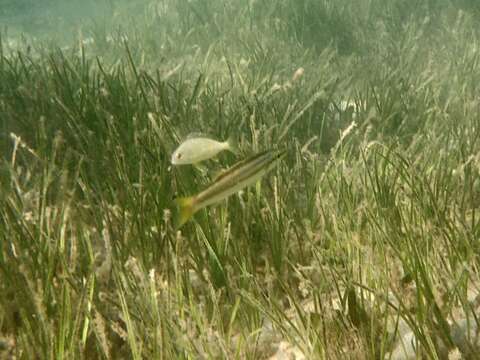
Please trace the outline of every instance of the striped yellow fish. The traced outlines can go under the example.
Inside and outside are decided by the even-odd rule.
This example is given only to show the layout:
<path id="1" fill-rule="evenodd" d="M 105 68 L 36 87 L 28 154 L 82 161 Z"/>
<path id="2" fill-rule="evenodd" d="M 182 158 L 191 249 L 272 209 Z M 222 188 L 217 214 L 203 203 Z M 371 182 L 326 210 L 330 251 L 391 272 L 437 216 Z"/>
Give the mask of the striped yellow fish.
<path id="1" fill-rule="evenodd" d="M 285 156 L 286 150 L 275 150 L 273 151 L 266 151 L 255 155 L 250 158 L 239 162 L 219 175 L 205 190 L 194 196 L 179 198 L 175 200 L 179 209 L 179 215 L 177 229 L 185 223 L 192 217 L 194 213 L 203 208 L 218 202 L 224 199 L 257 181 L 277 164 L 279 160 Z"/>

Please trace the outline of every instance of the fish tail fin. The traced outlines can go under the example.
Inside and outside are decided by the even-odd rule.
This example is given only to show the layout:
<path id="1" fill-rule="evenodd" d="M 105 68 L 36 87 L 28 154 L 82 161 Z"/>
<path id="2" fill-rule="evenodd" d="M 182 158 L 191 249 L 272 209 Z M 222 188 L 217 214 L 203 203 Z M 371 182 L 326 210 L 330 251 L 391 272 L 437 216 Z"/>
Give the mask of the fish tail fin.
<path id="1" fill-rule="evenodd" d="M 228 149 L 228 150 L 235 154 L 239 152 L 237 139 L 236 138 L 234 135 L 232 135 L 227 139 Z"/>
<path id="2" fill-rule="evenodd" d="M 179 228 L 189 220 L 192 216 L 194 212 L 194 208 L 193 206 L 194 204 L 193 197 L 183 197 L 175 199 L 175 202 L 178 208 L 178 214 L 176 218 L 176 222 L 175 227 L 177 229 Z"/>

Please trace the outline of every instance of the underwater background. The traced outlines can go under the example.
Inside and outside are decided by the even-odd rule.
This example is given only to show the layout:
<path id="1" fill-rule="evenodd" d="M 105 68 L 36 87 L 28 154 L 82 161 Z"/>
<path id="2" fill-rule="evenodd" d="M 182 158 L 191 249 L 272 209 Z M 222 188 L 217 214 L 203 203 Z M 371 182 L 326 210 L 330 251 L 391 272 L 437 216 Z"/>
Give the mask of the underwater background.
<path id="1" fill-rule="evenodd" d="M 0 358 L 216 359 L 475 359 L 480 347 L 478 320 L 480 301 L 479 263 L 480 247 L 480 3 L 473 0 L 281 0 L 270 2 L 255 0 L 0 0 Z M 199 210 L 179 229 L 177 199 L 196 195 L 213 185 L 229 169 L 262 152 L 287 151 L 264 177 L 215 204 Z M 205 134 L 221 142 L 234 137 L 237 150 L 222 152 L 197 166 L 171 164 L 172 154 L 192 134 Z"/>

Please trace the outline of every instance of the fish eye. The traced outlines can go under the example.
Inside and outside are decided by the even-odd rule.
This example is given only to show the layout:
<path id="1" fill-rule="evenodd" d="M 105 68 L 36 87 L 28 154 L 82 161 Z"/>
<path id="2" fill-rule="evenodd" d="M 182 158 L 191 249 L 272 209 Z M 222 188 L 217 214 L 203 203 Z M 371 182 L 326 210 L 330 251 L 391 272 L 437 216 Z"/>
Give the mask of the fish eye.
<path id="1" fill-rule="evenodd" d="M 181 159 L 182 158 L 182 154 L 180 153 L 177 154 L 177 159 Z"/>

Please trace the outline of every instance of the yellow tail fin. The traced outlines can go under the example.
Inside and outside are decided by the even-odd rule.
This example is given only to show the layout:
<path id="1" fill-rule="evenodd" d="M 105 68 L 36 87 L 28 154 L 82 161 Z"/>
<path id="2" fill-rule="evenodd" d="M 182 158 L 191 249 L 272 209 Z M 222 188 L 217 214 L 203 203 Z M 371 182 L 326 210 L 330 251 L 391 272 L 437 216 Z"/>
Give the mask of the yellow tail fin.
<path id="1" fill-rule="evenodd" d="M 184 198 L 179 198 L 175 199 L 178 209 L 177 223 L 175 227 L 178 229 L 179 228 L 189 220 L 192 216 L 194 212 L 193 203 L 194 205 L 193 198 L 194 197 L 182 197 Z"/>

